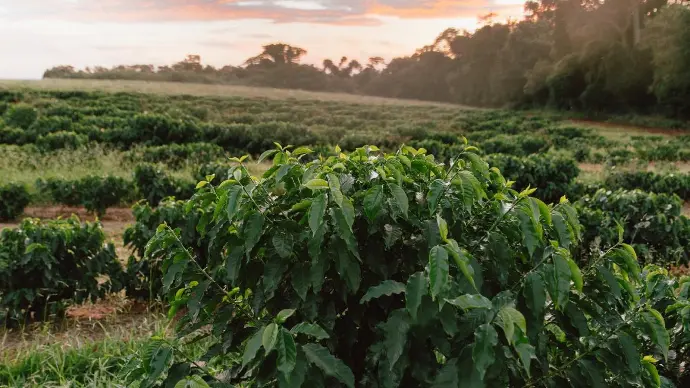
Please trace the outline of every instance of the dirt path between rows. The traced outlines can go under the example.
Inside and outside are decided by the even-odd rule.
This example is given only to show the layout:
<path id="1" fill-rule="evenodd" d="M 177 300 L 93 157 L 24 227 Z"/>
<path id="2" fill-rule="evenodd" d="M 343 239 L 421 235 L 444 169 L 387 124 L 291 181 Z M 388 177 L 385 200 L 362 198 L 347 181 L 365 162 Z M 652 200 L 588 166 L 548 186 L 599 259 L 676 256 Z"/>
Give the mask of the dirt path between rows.
<path id="1" fill-rule="evenodd" d="M 621 129 L 626 131 L 635 132 L 642 134 L 655 134 L 671 136 L 675 136 L 690 135 L 690 130 L 646 127 L 614 123 L 580 119 L 571 119 L 566 121 L 573 124 L 576 124 L 604 128 Z"/>

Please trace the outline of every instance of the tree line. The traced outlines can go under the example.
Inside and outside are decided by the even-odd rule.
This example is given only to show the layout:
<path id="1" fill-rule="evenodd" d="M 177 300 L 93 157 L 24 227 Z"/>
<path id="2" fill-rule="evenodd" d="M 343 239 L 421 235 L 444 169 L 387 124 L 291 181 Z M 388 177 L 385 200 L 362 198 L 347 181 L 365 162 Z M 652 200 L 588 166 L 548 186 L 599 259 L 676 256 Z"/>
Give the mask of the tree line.
<path id="1" fill-rule="evenodd" d="M 480 18 L 483 25 L 473 32 L 447 28 L 430 44 L 407 56 L 394 58 L 387 63 L 382 57 L 371 57 L 365 64 L 347 57 L 324 60 L 320 66 L 300 63 L 308 50 L 285 43 L 266 44 L 259 54 L 248 59 L 240 66 L 214 67 L 202 64 L 199 55 L 191 55 L 172 66 L 134 65 L 109 68 L 97 67 L 78 70 L 71 66 L 59 66 L 45 71 L 44 78 L 136 79 L 237 84 L 356 93 L 379 96 L 453 102 L 484 106 L 543 107 L 590 112 L 650 113 L 682 118 L 690 116 L 690 0 L 531 0 L 526 2 L 524 19 L 495 22 L 492 14 Z"/>

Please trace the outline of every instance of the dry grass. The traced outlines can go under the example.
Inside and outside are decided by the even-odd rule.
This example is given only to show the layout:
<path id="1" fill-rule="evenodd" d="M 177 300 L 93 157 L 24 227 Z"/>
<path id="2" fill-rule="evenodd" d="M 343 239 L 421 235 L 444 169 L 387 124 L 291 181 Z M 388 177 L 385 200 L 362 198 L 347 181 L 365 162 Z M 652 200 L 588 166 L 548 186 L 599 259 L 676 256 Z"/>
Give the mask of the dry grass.
<path id="1" fill-rule="evenodd" d="M 116 80 L 44 79 L 35 81 L 0 80 L 0 91 L 4 88 L 27 88 L 45 90 L 76 90 L 118 92 L 132 92 L 171 95 L 211 96 L 284 99 L 334 101 L 355 104 L 378 105 L 429 106 L 438 106 L 462 109 L 479 109 L 454 104 L 402 99 L 396 99 L 340 93 L 319 92 L 233 85 L 217 85 L 165 82 L 130 81 Z"/>

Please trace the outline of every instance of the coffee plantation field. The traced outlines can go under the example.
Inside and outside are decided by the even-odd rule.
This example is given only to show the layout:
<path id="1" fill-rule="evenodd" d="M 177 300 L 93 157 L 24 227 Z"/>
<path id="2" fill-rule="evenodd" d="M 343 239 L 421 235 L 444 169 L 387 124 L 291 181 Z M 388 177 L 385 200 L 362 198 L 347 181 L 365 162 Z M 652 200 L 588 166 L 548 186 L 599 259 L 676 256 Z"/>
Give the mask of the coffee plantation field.
<path id="1" fill-rule="evenodd" d="M 0 353 L 0 386 L 389 387 L 546 387 L 559 386 L 682 387 L 690 384 L 690 279 L 683 275 L 690 259 L 690 223 L 687 212 L 690 195 L 690 133 L 577 121 L 553 112 L 473 109 L 461 106 L 315 93 L 206 87 L 104 82 L 51 81 L 47 83 L 0 83 L 0 227 L 0 298 L 1 346 L 33 332 L 74 330 L 73 309 L 119 299 L 146 307 L 147 328 L 135 338 L 101 336 L 69 349 L 59 343 Z M 38 208 L 66 214 L 77 208 L 82 217 L 40 220 L 30 217 Z M 109 214 L 126 212 L 128 225 L 112 235 Z M 55 359 L 61 359 L 59 368 L 46 367 Z"/>

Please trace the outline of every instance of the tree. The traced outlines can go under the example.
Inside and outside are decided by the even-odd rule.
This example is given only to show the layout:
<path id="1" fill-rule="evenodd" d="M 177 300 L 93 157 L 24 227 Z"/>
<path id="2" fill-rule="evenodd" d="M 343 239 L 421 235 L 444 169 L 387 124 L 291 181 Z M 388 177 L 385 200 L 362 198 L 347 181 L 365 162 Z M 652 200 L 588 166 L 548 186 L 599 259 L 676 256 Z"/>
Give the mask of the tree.
<path id="1" fill-rule="evenodd" d="M 306 50 L 302 48 L 283 43 L 276 43 L 274 44 L 270 44 L 263 46 L 263 50 L 259 55 L 250 58 L 245 61 L 245 66 L 260 65 L 277 65 L 279 66 L 291 64 L 297 64 L 303 56 L 307 54 Z"/>

